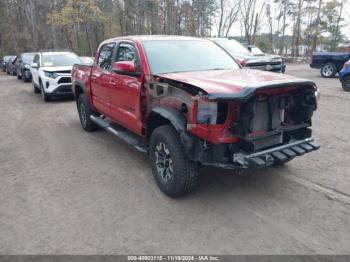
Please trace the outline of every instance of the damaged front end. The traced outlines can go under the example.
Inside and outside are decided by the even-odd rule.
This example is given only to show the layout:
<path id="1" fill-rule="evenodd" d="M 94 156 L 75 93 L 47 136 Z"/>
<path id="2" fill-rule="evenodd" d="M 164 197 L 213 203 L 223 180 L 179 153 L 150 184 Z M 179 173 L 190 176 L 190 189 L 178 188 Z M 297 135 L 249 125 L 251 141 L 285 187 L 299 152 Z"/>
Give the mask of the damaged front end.
<path id="1" fill-rule="evenodd" d="M 243 89 L 240 93 L 227 94 L 209 94 L 194 89 L 195 87 L 169 81 L 162 79 L 162 83 L 156 87 L 166 87 L 166 93 L 157 101 L 158 105 L 176 105 L 179 111 L 184 114 L 186 121 L 185 132 L 180 135 L 189 158 L 204 165 L 233 169 L 262 168 L 286 162 L 296 157 L 315 150 L 319 148 L 311 137 L 312 133 L 311 129 L 313 112 L 317 109 L 317 89 L 313 82 L 305 81 L 296 81 L 250 86 Z M 185 90 L 188 98 L 179 100 Z M 189 88 L 192 93 L 189 100 Z"/>

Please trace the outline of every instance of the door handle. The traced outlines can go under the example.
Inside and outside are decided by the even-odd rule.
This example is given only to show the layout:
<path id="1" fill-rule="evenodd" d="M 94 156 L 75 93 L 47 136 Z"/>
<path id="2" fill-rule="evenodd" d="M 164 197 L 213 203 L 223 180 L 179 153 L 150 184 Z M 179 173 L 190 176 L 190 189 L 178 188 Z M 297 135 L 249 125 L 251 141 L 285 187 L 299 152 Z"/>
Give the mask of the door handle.
<path id="1" fill-rule="evenodd" d="M 92 80 L 96 80 L 97 79 L 97 75 L 93 74 L 92 73 L 91 78 Z"/>

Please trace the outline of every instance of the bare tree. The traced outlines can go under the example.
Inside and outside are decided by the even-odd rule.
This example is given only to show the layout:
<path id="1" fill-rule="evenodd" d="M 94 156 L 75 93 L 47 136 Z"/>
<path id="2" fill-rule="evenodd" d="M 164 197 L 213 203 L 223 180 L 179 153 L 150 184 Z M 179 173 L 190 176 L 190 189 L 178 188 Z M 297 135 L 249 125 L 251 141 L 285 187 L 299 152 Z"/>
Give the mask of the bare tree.
<path id="1" fill-rule="evenodd" d="M 249 44 L 254 44 L 256 39 L 256 35 L 258 31 L 259 25 L 260 24 L 265 7 L 266 2 L 265 1 L 259 6 L 257 0 L 242 0 L 241 3 L 242 24 L 243 24 L 245 35 L 245 39 L 248 43 Z"/>

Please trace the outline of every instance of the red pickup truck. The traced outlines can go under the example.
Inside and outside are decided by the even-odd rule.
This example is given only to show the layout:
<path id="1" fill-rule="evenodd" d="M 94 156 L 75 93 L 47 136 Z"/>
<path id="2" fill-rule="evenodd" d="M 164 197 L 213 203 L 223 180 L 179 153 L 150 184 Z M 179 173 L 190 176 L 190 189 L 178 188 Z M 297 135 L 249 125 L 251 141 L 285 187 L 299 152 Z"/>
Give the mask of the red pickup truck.
<path id="1" fill-rule="evenodd" d="M 75 96 L 81 124 L 84 130 L 89 132 L 101 127 L 109 131 L 149 156 L 154 176 L 161 190 L 170 197 L 178 197 L 193 190 L 198 182 L 198 169 L 202 166 L 211 166 L 235 170 L 243 170 L 249 168 L 262 168 L 282 164 L 296 157 L 320 148 L 311 137 L 311 118 L 317 107 L 318 89 L 313 82 L 285 75 L 247 69 L 243 69 L 230 55 L 210 40 L 189 37 L 171 36 L 131 36 L 106 40 L 100 46 L 92 65 L 74 65 L 72 72 L 72 91 Z"/>

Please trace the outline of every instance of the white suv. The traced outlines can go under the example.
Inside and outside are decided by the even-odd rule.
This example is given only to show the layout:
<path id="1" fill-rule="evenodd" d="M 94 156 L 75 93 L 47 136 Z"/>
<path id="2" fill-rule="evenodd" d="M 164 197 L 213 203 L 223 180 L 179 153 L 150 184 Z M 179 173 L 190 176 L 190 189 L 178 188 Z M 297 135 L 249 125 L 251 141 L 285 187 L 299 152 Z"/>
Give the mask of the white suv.
<path id="1" fill-rule="evenodd" d="M 35 93 L 41 93 L 42 100 L 46 102 L 50 100 L 54 96 L 66 95 L 71 94 L 71 72 L 73 64 L 78 63 L 82 63 L 78 56 L 74 53 L 66 51 L 47 51 L 41 52 L 35 54 L 30 70 L 32 75 L 32 79 L 33 89 Z"/>

